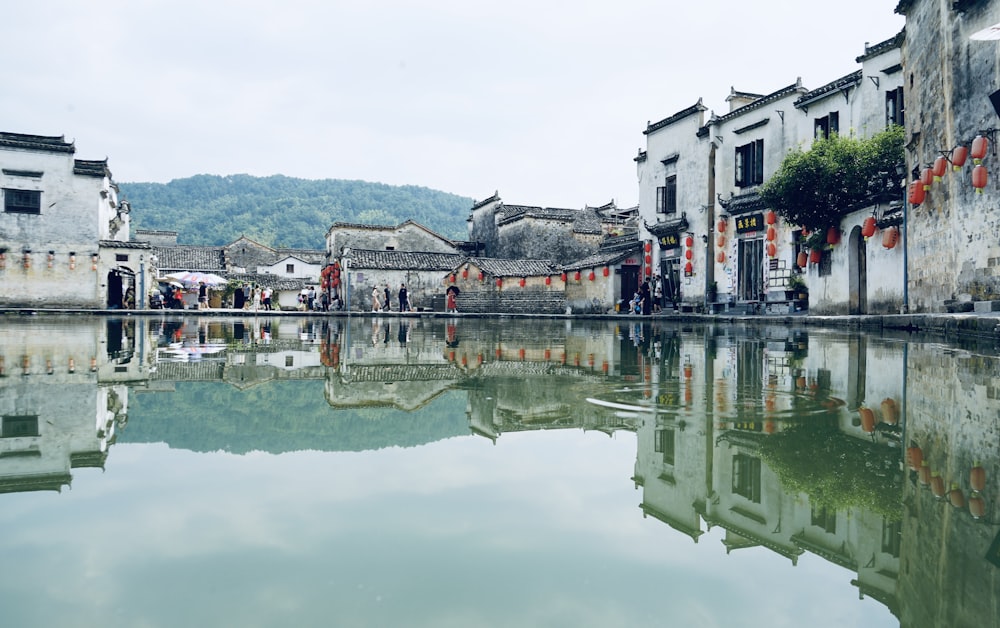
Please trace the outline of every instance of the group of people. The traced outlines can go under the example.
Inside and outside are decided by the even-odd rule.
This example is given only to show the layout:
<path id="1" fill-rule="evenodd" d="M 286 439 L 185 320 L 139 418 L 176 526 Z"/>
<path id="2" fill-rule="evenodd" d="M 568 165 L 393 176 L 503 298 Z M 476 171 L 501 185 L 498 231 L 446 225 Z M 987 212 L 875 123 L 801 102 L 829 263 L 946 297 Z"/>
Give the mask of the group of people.
<path id="1" fill-rule="evenodd" d="M 372 293 L 372 312 L 391 311 L 390 289 L 387 282 L 381 288 L 377 285 L 373 286 Z M 401 283 L 397 294 L 398 300 L 398 311 L 403 312 L 408 312 L 412 311 L 407 289 L 405 283 Z"/>
<path id="2" fill-rule="evenodd" d="M 260 286 L 256 284 L 246 283 L 236 289 L 233 295 L 233 307 L 236 309 L 251 310 L 255 311 L 262 310 L 269 311 L 274 309 L 273 298 L 273 289 L 268 286 Z"/>

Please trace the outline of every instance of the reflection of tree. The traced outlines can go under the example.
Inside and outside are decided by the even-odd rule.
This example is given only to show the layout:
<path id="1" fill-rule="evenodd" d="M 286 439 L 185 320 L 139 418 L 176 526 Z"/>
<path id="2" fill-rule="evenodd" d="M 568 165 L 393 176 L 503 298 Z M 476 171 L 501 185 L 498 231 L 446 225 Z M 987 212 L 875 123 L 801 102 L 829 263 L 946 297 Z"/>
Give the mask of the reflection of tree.
<path id="1" fill-rule="evenodd" d="M 770 436 L 760 444 L 760 455 L 779 478 L 784 488 L 790 491 L 806 493 L 814 505 L 837 510 L 852 508 L 866 509 L 894 520 L 901 517 L 900 503 L 902 479 L 898 465 L 899 454 L 897 449 L 847 436 L 835 427 L 828 425 L 799 425 Z"/>

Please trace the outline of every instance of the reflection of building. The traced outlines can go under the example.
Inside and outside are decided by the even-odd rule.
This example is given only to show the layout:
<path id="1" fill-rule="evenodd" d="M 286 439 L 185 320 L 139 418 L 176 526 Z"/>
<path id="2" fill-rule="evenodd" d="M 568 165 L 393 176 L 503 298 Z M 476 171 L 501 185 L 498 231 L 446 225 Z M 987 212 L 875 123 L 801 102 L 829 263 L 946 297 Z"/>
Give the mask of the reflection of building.
<path id="1" fill-rule="evenodd" d="M 71 483 L 71 469 L 86 467 L 103 467 L 117 431 L 125 425 L 128 417 L 129 383 L 141 381 L 147 371 L 142 346 L 145 321 L 110 319 L 90 320 L 70 326 L 64 320 L 24 320 L 6 321 L 0 329 L 0 491 L 60 490 Z"/>

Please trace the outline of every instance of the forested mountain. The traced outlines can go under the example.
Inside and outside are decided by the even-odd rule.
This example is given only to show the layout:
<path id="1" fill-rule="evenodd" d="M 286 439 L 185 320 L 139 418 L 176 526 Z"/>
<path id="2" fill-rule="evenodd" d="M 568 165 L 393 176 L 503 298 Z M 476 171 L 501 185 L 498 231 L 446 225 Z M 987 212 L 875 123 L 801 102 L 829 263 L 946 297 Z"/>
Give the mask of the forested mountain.
<path id="1" fill-rule="evenodd" d="M 466 219 L 475 200 L 417 186 L 397 186 L 353 180 L 307 180 L 278 175 L 263 177 L 244 175 L 198 175 L 165 183 L 119 183 L 120 197 L 132 203 L 132 229 L 168 230 L 178 232 L 178 244 L 223 245 L 244 235 L 268 246 L 322 249 L 325 235 L 334 221 L 393 226 L 411 219 L 448 238 L 463 239 L 467 238 Z"/>

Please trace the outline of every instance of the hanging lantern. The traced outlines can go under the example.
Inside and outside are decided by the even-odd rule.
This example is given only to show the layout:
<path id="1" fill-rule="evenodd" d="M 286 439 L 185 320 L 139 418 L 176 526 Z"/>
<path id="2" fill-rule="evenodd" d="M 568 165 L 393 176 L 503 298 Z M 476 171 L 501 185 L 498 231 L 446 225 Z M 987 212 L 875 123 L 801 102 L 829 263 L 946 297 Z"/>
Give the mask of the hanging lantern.
<path id="1" fill-rule="evenodd" d="M 832 226 L 827 229 L 826 240 L 827 244 L 832 245 L 837 245 L 840 241 L 840 231 L 838 226 Z"/>
<path id="2" fill-rule="evenodd" d="M 455 274 L 450 274 L 449 279 L 450 279 L 450 283 L 454 284 L 456 282 L 456 278 Z"/>
<path id="3" fill-rule="evenodd" d="M 30 268 L 31 264 L 31 250 L 27 250 L 23 252 L 23 265 L 25 269 Z"/>
<path id="4" fill-rule="evenodd" d="M 522 277 L 519 281 L 519 286 L 521 287 L 525 287 L 526 283 L 526 279 Z"/>
<path id="5" fill-rule="evenodd" d="M 726 255 L 724 251 L 719 251 L 716 258 L 717 262 L 721 264 L 725 263 L 726 257 Z"/>
<path id="6" fill-rule="evenodd" d="M 988 174 L 985 166 L 979 164 L 974 167 L 972 173 L 972 186 L 976 189 L 976 193 L 981 194 L 984 187 L 986 187 L 988 180 Z"/>
<path id="7" fill-rule="evenodd" d="M 576 271 L 574 274 L 574 280 L 579 281 L 581 277 L 581 275 L 580 271 Z"/>
<path id="8" fill-rule="evenodd" d="M 883 230 L 882 243 L 883 247 L 887 249 L 891 249 L 895 247 L 899 238 L 899 232 L 897 227 L 893 226 Z"/>
<path id="9" fill-rule="evenodd" d="M 693 266 L 692 262 L 689 261 L 685 263 L 684 271 L 686 275 L 691 275 L 693 271 Z"/>
<path id="10" fill-rule="evenodd" d="M 647 254 L 651 251 L 651 243 L 647 240 L 644 244 L 644 250 Z"/>
<path id="11" fill-rule="evenodd" d="M 764 215 L 764 220 L 767 224 L 772 225 L 778 221 L 778 215 L 774 213 L 774 210 L 770 209 Z"/>
<path id="12" fill-rule="evenodd" d="M 923 456 L 922 449 L 916 445 L 908 447 L 907 452 L 907 456 L 909 467 L 914 471 L 918 471 L 923 463 Z"/>
<path id="13" fill-rule="evenodd" d="M 561 281 L 566 282 L 567 280 L 567 274 L 566 272 L 562 272 L 560 278 L 561 276 Z"/>
<path id="14" fill-rule="evenodd" d="M 815 264 L 819 264 L 822 259 L 822 249 L 811 249 L 809 256 L 809 262 Z"/>
<path id="15" fill-rule="evenodd" d="M 798 267 L 803 269 L 807 267 L 808 261 L 808 254 L 803 250 L 798 253 L 796 262 Z"/>
<path id="16" fill-rule="evenodd" d="M 891 398 L 886 398 L 881 403 L 882 422 L 892 425 L 896 425 L 898 422 L 898 410 L 896 402 Z"/>
<path id="17" fill-rule="evenodd" d="M 874 216 L 869 216 L 864 220 L 861 232 L 862 236 L 867 239 L 873 236 L 876 230 L 876 220 Z"/>
<path id="18" fill-rule="evenodd" d="M 588 278 L 590 281 L 594 281 L 596 277 L 595 271 L 591 270 L 588 276 Z"/>
<path id="19" fill-rule="evenodd" d="M 92 270 L 97 271 L 98 255 L 99 254 L 95 253 L 91 255 L 92 267 L 91 265 Z"/>
<path id="20" fill-rule="evenodd" d="M 646 266 L 645 268 L 645 272 L 644 274 L 648 277 L 652 275 L 652 270 L 651 266 Z"/>
<path id="21" fill-rule="evenodd" d="M 973 494 L 968 501 L 968 506 L 970 514 L 973 518 L 978 520 L 985 515 L 985 503 L 982 497 L 977 494 Z"/>
<path id="22" fill-rule="evenodd" d="M 462 272 L 462 277 L 463 279 L 467 279 L 468 277 L 468 267 L 465 267 Z"/>
<path id="23" fill-rule="evenodd" d="M 988 147 L 988 142 L 987 138 L 981 135 L 977 135 L 974 139 L 971 145 L 970 155 L 972 158 L 974 164 L 979 165 L 985 157 Z"/>
<path id="24" fill-rule="evenodd" d="M 652 256 L 648 254 L 644 257 L 644 261 L 647 266 L 651 264 L 652 264 Z"/>
<path id="25" fill-rule="evenodd" d="M 551 284 L 551 276 L 546 276 L 545 279 L 545 285 L 547 286 Z"/>
<path id="26" fill-rule="evenodd" d="M 482 271 L 481 270 L 478 274 L 478 279 L 481 281 L 485 280 L 484 279 L 484 272 Z"/>
<path id="27" fill-rule="evenodd" d="M 871 433 L 874 431 L 875 421 L 874 412 L 869 408 L 863 407 L 859 409 L 859 414 L 861 421 L 862 430 L 867 433 Z"/>
<path id="28" fill-rule="evenodd" d="M 688 261 L 689 260 L 693 259 L 693 250 L 689 248 L 685 252 L 685 257 Z"/>
<path id="29" fill-rule="evenodd" d="M 722 219 L 720 219 L 717 224 L 717 231 L 720 233 L 724 233 L 727 229 L 727 224 L 726 220 Z"/>
<path id="30" fill-rule="evenodd" d="M 978 460 L 976 461 L 973 468 L 970 471 L 970 481 L 969 479 L 970 487 L 975 491 L 984 491 L 986 482 L 985 471 Z"/>
<path id="31" fill-rule="evenodd" d="M 933 172 L 930 167 L 926 167 L 921 171 L 920 181 L 922 185 L 925 192 L 930 190 L 932 185 L 933 179 Z"/>
<path id="32" fill-rule="evenodd" d="M 952 483 L 950 491 L 948 493 L 949 500 L 952 506 L 956 508 L 965 508 L 965 501 L 964 494 L 956 483 Z"/>
<path id="33" fill-rule="evenodd" d="M 932 471 L 930 481 L 930 488 L 935 497 L 940 499 L 944 498 L 946 490 L 943 477 L 936 471 Z"/>
<path id="34" fill-rule="evenodd" d="M 776 238 L 776 228 L 772 226 L 768 226 L 766 234 L 766 239 L 769 241 L 774 241 Z"/>
<path id="35" fill-rule="evenodd" d="M 717 246 L 720 248 L 724 247 L 726 242 L 726 238 L 725 235 L 719 235 L 717 239 Z"/>
<path id="36" fill-rule="evenodd" d="M 777 250 L 775 242 L 768 242 L 767 247 L 767 253 L 769 257 L 774 258 L 776 255 Z"/>
<path id="37" fill-rule="evenodd" d="M 610 270 L 608 266 L 605 266 L 602 271 L 602 273 L 604 277 L 608 277 L 610 273 Z"/>
<path id="38" fill-rule="evenodd" d="M 496 281 L 496 285 L 498 288 L 503 286 L 503 282 L 502 278 L 497 278 Z"/>
<path id="39" fill-rule="evenodd" d="M 947 169 L 948 161 L 945 156 L 941 155 L 936 158 L 933 164 L 932 169 L 933 181 L 940 182 Z"/>
<path id="40" fill-rule="evenodd" d="M 922 183 L 918 180 L 910 183 L 909 186 L 908 200 L 911 205 L 918 206 L 923 203 L 926 195 Z"/>
<path id="41" fill-rule="evenodd" d="M 692 236 L 687 236 L 685 240 L 685 245 L 688 249 L 689 248 L 693 247 L 694 243 L 694 240 Z"/>
<path id="42" fill-rule="evenodd" d="M 969 154 L 968 147 L 960 145 L 956 147 L 952 150 L 951 159 L 952 167 L 953 171 L 959 171 L 965 164 Z"/>
<path id="43" fill-rule="evenodd" d="M 925 459 L 921 464 L 920 468 L 918 472 L 918 478 L 920 483 L 924 486 L 929 486 L 930 482 L 931 475 L 931 471 L 928 463 Z"/>

